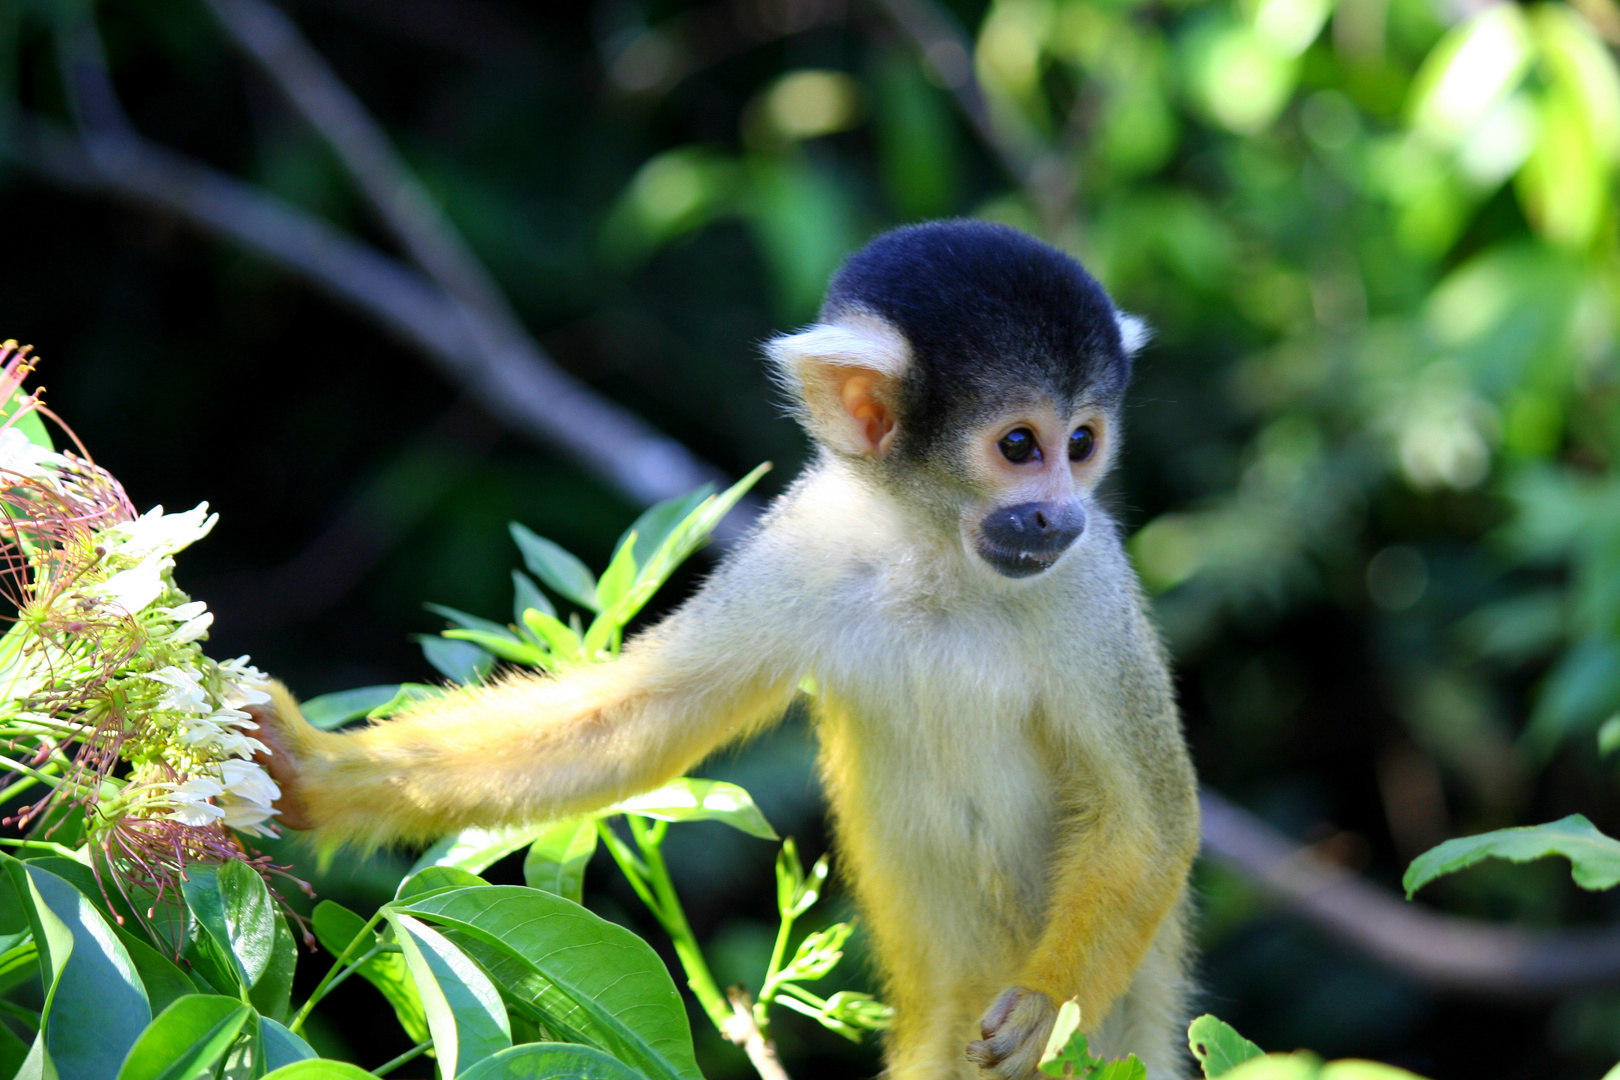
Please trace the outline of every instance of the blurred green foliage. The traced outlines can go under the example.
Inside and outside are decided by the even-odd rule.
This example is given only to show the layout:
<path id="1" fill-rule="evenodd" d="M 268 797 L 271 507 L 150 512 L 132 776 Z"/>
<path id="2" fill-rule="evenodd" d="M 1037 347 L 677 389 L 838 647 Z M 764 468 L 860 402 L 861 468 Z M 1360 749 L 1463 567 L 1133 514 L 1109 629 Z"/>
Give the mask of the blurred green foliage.
<path id="1" fill-rule="evenodd" d="M 289 0 L 286 7 L 371 110 L 561 364 L 737 475 L 769 457 L 788 479 L 804 447 L 777 409 L 754 352 L 763 336 L 812 318 L 827 275 L 866 237 L 898 222 L 965 213 L 1014 223 L 1072 251 L 1159 335 L 1141 359 L 1117 504 L 1178 659 L 1189 726 L 1205 779 L 1331 856 L 1393 885 L 1411 857 L 1447 837 L 1582 812 L 1610 835 L 1620 830 L 1614 771 L 1599 747 L 1619 742 L 1620 624 L 1620 417 L 1615 338 L 1620 309 L 1615 170 L 1620 161 L 1620 13 L 1611 0 L 1482 5 L 1471 0 L 956 0 L 930 9 L 961 26 L 965 43 L 914 41 L 889 14 L 907 5 L 817 0 L 608 1 L 543 8 L 503 0 Z M 410 355 L 244 252 L 210 245 L 167 221 L 52 189 L 1 139 L 11 260 L 0 266 L 0 333 L 32 340 L 47 357 L 52 398 L 144 505 L 210 498 L 225 515 L 189 586 L 221 612 L 215 649 L 249 650 L 307 693 L 431 676 L 405 635 L 440 628 L 416 605 L 429 597 L 504 622 L 511 585 L 504 522 L 516 516 L 600 567 L 633 509 L 556 457 L 501 438 Z M 1228 1018 L 1264 1045 L 1383 1056 L 1430 1076 L 1594 1076 L 1620 1053 L 1613 995 L 1505 1006 L 1441 997 L 1389 975 L 1268 911 L 1243 882 L 1209 871 L 1207 980 Z M 0 101 L 69 124 L 83 111 L 59 78 L 60 42 L 74 18 L 93 11 L 123 105 L 137 129 L 366 238 L 378 235 L 333 156 L 236 57 L 201 3 L 0 4 Z M 1553 923 L 1620 917 L 1613 901 L 1580 895 L 1562 875 L 1484 865 L 1431 887 L 1426 899 L 1461 913 Z M 670 855 L 699 934 L 754 951 L 772 900 L 727 891 L 769 874 L 724 840 Z M 774 822 L 803 836 L 815 809 L 803 739 L 792 728 L 716 771 L 744 776 Z M 871 1067 L 782 1024 L 783 1049 L 826 1075 Z M 958 107 L 969 72 L 983 99 L 977 124 Z M 173 421 L 174 439 L 154 440 L 132 411 Z M 1523 1055 L 1474 1033 L 1511 1026 Z M 720 1049 L 703 1064 L 715 1078 L 739 1066 Z"/>

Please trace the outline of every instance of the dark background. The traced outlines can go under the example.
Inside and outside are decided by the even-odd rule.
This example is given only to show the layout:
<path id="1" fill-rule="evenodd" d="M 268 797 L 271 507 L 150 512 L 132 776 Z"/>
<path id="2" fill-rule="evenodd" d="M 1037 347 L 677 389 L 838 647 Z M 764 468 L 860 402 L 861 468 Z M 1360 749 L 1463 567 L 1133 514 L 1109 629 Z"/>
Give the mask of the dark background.
<path id="1" fill-rule="evenodd" d="M 984 125 L 976 129 L 886 6 L 828 0 L 532 5 L 496 0 L 301 0 L 284 8 L 377 120 L 555 363 L 733 476 L 772 459 L 765 495 L 791 480 L 806 450 L 758 362 L 762 339 L 811 319 L 824 278 L 864 238 L 901 221 L 962 214 L 1013 222 L 1072 250 L 1159 335 L 1140 360 L 1114 499 L 1176 655 L 1186 720 L 1204 782 L 1330 858 L 1393 889 L 1410 858 L 1446 837 L 1584 812 L 1608 832 L 1620 828 L 1613 773 L 1592 735 L 1620 703 L 1620 495 L 1614 485 L 1617 251 L 1612 193 L 1620 94 L 1604 32 L 1619 22 L 1609 2 L 1479 10 L 1423 0 L 1343 0 L 1330 15 L 1310 3 L 960 2 L 937 8 L 975 40 Z M 0 332 L 37 346 L 48 400 L 142 507 L 212 505 L 221 525 L 179 564 L 179 582 L 218 612 L 211 654 L 248 654 L 303 695 L 436 676 L 409 637 L 443 628 L 424 600 L 507 620 L 515 519 L 600 568 L 638 506 L 572 455 L 513 434 L 418 352 L 301 276 L 148 205 L 62 184 L 13 136 L 0 163 Z M 1203 1003 L 1265 1047 L 1382 1058 L 1436 1077 L 1596 1077 L 1620 1055 L 1620 994 L 1600 988 L 1553 999 L 1487 1000 L 1429 989 L 1329 941 L 1226 870 L 1201 867 Z M 94 127 L 93 109 L 63 88 L 60 41 L 90 12 L 127 118 L 139 133 L 398 255 L 332 152 L 232 45 L 202 2 L 30 3 L 3 9 L 6 115 Z M 722 980 L 757 980 L 771 941 L 773 847 L 706 824 L 673 829 L 670 861 Z M 1483 867 L 1428 889 L 1419 901 L 1463 915 L 1552 927 L 1613 920 L 1613 903 L 1573 888 L 1561 863 Z M 825 845 L 806 731 L 797 720 L 710 769 L 749 786 L 776 826 L 814 855 Z M 322 1048 L 373 1067 L 407 1047 L 379 997 L 358 987 L 323 1006 Z M 878 1058 L 786 1013 L 779 1026 L 789 1070 L 808 1076 L 874 1075 Z M 1486 20 L 1506 18 L 1532 44 L 1496 99 L 1490 65 L 1451 49 Z M 358 905 L 379 900 L 403 864 L 386 858 L 316 876 L 319 890 Z M 1532 118 L 1523 139 L 1436 103 L 1449 70 L 1485 102 Z M 588 879 L 591 906 L 664 944 L 605 860 Z M 708 1076 L 746 1076 L 746 1063 L 693 1013 Z M 667 610 L 691 585 L 688 573 L 648 609 Z"/>

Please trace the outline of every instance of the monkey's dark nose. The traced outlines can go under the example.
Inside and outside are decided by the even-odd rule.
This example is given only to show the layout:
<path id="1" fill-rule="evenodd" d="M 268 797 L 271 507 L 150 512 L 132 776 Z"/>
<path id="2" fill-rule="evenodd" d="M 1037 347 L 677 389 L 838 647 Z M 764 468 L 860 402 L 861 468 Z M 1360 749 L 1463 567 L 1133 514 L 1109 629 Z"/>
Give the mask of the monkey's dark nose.
<path id="1" fill-rule="evenodd" d="M 1047 569 L 1083 532 L 1086 522 L 1085 510 L 1078 502 L 1031 502 L 997 509 L 981 521 L 979 552 L 998 572 L 1011 577 L 1028 576 Z"/>

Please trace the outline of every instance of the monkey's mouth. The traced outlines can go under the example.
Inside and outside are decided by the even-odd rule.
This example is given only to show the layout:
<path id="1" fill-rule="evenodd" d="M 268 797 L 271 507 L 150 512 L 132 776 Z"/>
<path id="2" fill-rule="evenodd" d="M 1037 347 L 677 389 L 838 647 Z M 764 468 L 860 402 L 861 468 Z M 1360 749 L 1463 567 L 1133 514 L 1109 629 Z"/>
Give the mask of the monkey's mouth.
<path id="1" fill-rule="evenodd" d="M 975 550 L 997 573 L 1010 578 L 1022 578 L 1041 573 L 1053 566 L 1084 530 L 1086 519 L 1084 508 L 1075 502 L 1031 502 L 999 508 L 983 518 L 974 541 Z"/>
<path id="2" fill-rule="evenodd" d="M 1025 578 L 1044 572 L 1057 562 L 1064 551 L 1038 552 L 1003 548 L 980 538 L 975 546 L 977 552 L 997 573 L 1010 578 Z"/>

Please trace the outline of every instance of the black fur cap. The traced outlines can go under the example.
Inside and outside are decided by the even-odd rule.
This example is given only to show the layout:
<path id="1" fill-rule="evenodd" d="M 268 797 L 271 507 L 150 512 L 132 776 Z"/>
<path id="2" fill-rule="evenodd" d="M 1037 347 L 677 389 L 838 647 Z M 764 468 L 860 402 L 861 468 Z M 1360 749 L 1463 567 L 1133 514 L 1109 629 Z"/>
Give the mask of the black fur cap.
<path id="1" fill-rule="evenodd" d="M 907 337 L 914 357 L 901 386 L 902 435 L 896 448 L 904 457 L 925 457 L 947 433 L 968 429 L 975 418 L 1017 397 L 1045 393 L 1065 407 L 1086 399 L 1111 408 L 1118 406 L 1129 380 L 1131 361 L 1124 347 L 1114 305 L 1098 282 L 1072 257 L 1013 228 L 974 220 L 949 220 L 902 227 L 880 235 L 850 257 L 831 281 L 820 317 L 824 323 L 854 311 L 867 311 L 887 319 Z"/>

